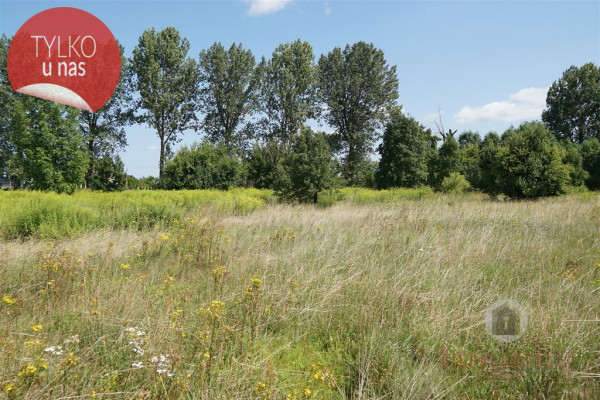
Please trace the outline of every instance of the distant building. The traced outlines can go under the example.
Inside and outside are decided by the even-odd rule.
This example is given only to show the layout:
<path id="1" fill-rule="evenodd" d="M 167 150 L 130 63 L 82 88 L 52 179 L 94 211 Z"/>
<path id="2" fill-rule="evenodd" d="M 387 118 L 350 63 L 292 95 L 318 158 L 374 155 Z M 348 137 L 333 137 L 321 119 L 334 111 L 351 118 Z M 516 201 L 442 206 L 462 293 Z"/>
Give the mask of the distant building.
<path id="1" fill-rule="evenodd" d="M 8 189 L 12 189 L 13 187 L 12 183 L 10 179 L 5 177 L 0 177 L 0 189 L 6 190 Z"/>

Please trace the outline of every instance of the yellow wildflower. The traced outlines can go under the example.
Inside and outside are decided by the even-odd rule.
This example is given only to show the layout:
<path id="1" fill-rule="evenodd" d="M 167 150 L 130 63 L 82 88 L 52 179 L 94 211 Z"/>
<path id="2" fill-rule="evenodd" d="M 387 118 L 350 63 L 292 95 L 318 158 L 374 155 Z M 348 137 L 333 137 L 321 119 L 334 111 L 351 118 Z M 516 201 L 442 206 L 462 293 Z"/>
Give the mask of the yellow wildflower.
<path id="1" fill-rule="evenodd" d="M 39 324 L 37 325 L 35 325 L 30 328 L 35 332 L 38 332 L 42 330 L 43 329 L 43 325 Z"/>
<path id="2" fill-rule="evenodd" d="M 8 304 L 15 304 L 17 301 L 17 299 L 15 299 L 9 296 L 10 295 L 7 295 L 3 296 L 3 301 Z"/>

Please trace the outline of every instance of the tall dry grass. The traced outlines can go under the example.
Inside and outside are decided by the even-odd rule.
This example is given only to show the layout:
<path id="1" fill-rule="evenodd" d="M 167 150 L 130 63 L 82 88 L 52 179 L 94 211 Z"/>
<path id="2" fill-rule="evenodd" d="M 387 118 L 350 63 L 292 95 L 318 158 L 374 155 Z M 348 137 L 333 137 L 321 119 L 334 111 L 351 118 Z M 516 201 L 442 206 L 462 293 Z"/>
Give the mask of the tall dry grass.
<path id="1" fill-rule="evenodd" d="M 527 202 L 491 201 L 479 196 L 427 196 L 419 200 L 395 200 L 368 204 L 342 203 L 329 207 L 270 205 L 246 215 L 189 215 L 170 226 L 142 232 L 123 230 L 90 233 L 75 239 L 3 243 L 12 250 L 0 269 L 0 296 L 7 296 L 0 307 L 0 387 L 7 398 L 125 398 L 254 399 L 351 398 L 355 399 L 436 398 L 600 398 L 600 224 L 600 197 L 586 194 Z M 527 309 L 529 324 L 521 339 L 509 344 L 499 343 L 486 332 L 484 318 L 487 307 L 502 298 L 514 299 Z M 520 365 L 511 365 L 514 356 Z"/>

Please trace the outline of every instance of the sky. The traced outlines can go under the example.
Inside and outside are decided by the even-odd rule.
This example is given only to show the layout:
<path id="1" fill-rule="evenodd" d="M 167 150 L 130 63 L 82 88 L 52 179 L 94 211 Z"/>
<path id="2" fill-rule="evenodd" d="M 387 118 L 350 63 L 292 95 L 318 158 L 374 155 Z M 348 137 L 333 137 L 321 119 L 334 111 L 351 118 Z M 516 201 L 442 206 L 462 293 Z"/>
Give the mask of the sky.
<path id="1" fill-rule="evenodd" d="M 257 59 L 268 57 L 279 44 L 300 39 L 312 44 L 316 61 L 321 54 L 360 41 L 366 41 L 382 49 L 389 64 L 396 66 L 399 83 L 399 102 L 403 110 L 434 131 L 440 115 L 445 129 L 478 131 L 482 135 L 492 130 L 501 133 L 510 126 L 528 120 L 539 120 L 544 109 L 547 89 L 571 65 L 580 66 L 588 62 L 600 63 L 600 1 L 463 1 L 299 0 L 143 1 L 139 0 L 103 1 L 56 1 L 0 0 L 0 33 L 12 36 L 29 18 L 46 9 L 62 6 L 76 7 L 92 13 L 105 23 L 130 56 L 142 32 L 153 27 L 158 30 L 172 25 L 191 42 L 189 56 L 197 59 L 200 51 L 219 41 L 227 46 L 236 41 L 251 50 Z M 120 154 L 129 173 L 137 177 L 158 175 L 159 143 L 157 135 L 145 125 L 126 127 L 128 147 Z M 201 134 L 187 130 L 176 148 L 202 140 Z M 312 123 L 326 132 L 332 128 Z"/>

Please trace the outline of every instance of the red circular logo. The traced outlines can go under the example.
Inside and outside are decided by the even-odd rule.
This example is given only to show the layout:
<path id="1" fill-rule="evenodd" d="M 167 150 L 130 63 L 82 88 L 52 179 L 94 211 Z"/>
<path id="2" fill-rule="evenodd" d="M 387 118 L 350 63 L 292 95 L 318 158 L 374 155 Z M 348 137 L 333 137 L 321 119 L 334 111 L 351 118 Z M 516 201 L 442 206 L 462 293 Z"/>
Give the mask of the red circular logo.
<path id="1" fill-rule="evenodd" d="M 119 80 L 121 68 L 121 58 L 118 45 L 114 37 L 105 24 L 93 15 L 80 9 L 65 7 L 59 7 L 46 10 L 30 18 L 18 31 L 13 38 L 8 53 L 7 66 L 9 79 L 13 90 L 34 96 L 94 112 L 101 108 L 111 97 Z"/>

